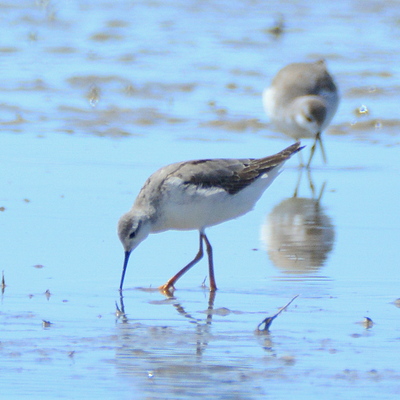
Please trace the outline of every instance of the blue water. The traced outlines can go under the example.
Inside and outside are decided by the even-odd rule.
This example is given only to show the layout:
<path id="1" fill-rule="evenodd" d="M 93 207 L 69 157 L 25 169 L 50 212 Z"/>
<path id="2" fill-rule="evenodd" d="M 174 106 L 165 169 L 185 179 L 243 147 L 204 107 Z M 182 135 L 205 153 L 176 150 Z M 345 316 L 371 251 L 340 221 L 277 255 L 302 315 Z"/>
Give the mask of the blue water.
<path id="1" fill-rule="evenodd" d="M 174 0 L 161 2 L 3 2 L 0 7 L 4 16 L 0 38 L 0 124 L 2 131 L 0 141 L 0 270 L 4 272 L 5 286 L 0 305 L 0 379 L 3 398 L 118 398 L 185 399 L 191 396 L 220 399 L 290 398 L 295 390 L 299 399 L 353 397 L 372 399 L 393 397 L 400 392 L 397 357 L 400 332 L 397 324 L 399 309 L 392 303 L 400 297 L 397 249 L 400 235 L 398 204 L 400 170 L 397 101 L 400 89 L 398 2 L 309 3 L 290 1 L 181 2 Z M 208 272 L 205 259 L 180 280 L 172 300 L 154 291 L 197 253 L 197 232 L 168 232 L 151 236 L 133 252 L 125 279 L 124 316 L 117 319 L 115 302 L 121 308 L 118 290 L 124 252 L 116 234 L 117 220 L 131 206 L 145 179 L 160 166 L 180 160 L 217 157 L 256 157 L 272 154 L 286 147 L 291 141 L 272 129 L 262 109 L 261 92 L 280 68 L 292 61 L 312 60 L 324 57 L 343 95 L 339 110 L 324 138 L 329 163 L 325 166 L 317 153 L 310 177 L 303 171 L 296 200 L 292 197 L 299 180 L 298 160 L 294 157 L 249 215 L 209 229 L 208 236 L 213 245 L 218 289 L 214 301 L 202 284 Z M 258 324 L 299 293 L 299 297 L 272 323 L 270 335 L 254 333 Z M 281 12 L 284 18 L 284 33 L 277 38 L 268 32 Z M 358 117 L 354 110 L 365 104 L 370 114 Z M 367 330 L 362 323 L 365 316 L 374 320 L 374 326 Z M 42 319 L 52 324 L 44 328 Z"/>

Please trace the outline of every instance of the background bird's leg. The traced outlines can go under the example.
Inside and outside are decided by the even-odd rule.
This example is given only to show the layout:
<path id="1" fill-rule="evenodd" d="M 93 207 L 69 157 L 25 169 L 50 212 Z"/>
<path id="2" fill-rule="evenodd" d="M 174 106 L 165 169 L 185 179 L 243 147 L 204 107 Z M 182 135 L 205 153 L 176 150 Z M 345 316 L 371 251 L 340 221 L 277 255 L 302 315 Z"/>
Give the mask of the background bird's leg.
<path id="1" fill-rule="evenodd" d="M 213 260 L 212 247 L 207 237 L 204 233 L 200 233 L 200 237 L 203 238 L 206 244 L 207 254 L 208 254 L 209 268 L 210 292 L 211 291 L 216 291 L 217 289 L 214 272 L 213 264 Z"/>
<path id="2" fill-rule="evenodd" d="M 317 137 L 317 141 L 318 141 L 320 146 L 323 160 L 325 164 L 327 163 L 327 159 L 323 144 L 321 137 L 321 133 L 318 133 Z"/>
<path id="3" fill-rule="evenodd" d="M 183 268 L 180 271 L 167 281 L 167 283 L 159 287 L 159 290 L 163 292 L 169 293 L 174 287 L 174 285 L 179 278 L 183 275 L 200 260 L 203 256 L 203 240 L 202 233 L 200 233 L 200 241 L 199 250 L 197 254 L 194 259 Z"/>
<path id="4" fill-rule="evenodd" d="M 314 143 L 311 149 L 310 156 L 309 160 L 307 164 L 307 168 L 309 168 L 310 164 L 315 152 L 317 143 L 317 141 L 321 149 L 322 157 L 323 161 L 326 165 L 327 161 L 327 159 L 326 155 L 322 141 L 321 136 L 321 132 L 318 132 L 315 139 Z"/>
<path id="5" fill-rule="evenodd" d="M 310 156 L 308 162 L 306 166 L 308 168 L 310 167 L 311 161 L 314 155 L 316 147 L 316 145 L 318 138 L 318 133 L 317 135 L 314 142 L 312 148 L 311 146 Z"/>

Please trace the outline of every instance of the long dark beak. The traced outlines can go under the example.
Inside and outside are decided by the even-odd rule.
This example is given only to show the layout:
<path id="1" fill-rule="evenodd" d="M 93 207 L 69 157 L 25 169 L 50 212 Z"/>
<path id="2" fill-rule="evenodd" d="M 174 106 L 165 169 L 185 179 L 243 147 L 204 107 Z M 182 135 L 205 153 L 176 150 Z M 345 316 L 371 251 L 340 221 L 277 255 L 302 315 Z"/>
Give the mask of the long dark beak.
<path id="1" fill-rule="evenodd" d="M 121 293 L 122 292 L 124 280 L 125 274 L 129 259 L 131 252 L 126 251 L 124 261 L 122 274 L 121 278 L 120 287 L 119 289 Z"/>

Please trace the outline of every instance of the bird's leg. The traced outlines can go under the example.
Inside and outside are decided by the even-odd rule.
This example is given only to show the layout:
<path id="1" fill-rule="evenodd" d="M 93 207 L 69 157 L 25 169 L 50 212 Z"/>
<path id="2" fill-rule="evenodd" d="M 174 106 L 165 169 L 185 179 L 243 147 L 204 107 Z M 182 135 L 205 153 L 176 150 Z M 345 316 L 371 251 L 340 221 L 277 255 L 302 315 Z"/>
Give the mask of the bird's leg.
<path id="1" fill-rule="evenodd" d="M 317 135 L 314 142 L 312 148 L 311 146 L 310 156 L 308 162 L 306 166 L 306 168 L 309 168 L 311 163 L 311 161 L 314 155 L 316 147 L 317 139 L 318 141 L 318 135 L 320 134 L 317 134 Z"/>
<path id="2" fill-rule="evenodd" d="M 163 292 L 164 293 L 169 294 L 171 293 L 171 289 L 174 289 L 174 285 L 179 278 L 183 275 L 200 260 L 203 256 L 203 237 L 201 232 L 200 234 L 200 241 L 199 250 L 197 254 L 194 259 L 183 268 L 163 285 L 159 287 L 159 290 Z"/>
<path id="3" fill-rule="evenodd" d="M 210 291 L 209 294 L 209 298 L 207 312 L 206 324 L 211 326 L 212 320 L 214 306 L 214 303 L 216 295 L 216 291 Z"/>
<path id="4" fill-rule="evenodd" d="M 320 132 L 317 136 L 317 140 L 319 143 L 321 150 L 323 160 L 325 164 L 327 163 L 327 159 L 323 144 L 321 137 L 321 136 Z"/>
<path id="5" fill-rule="evenodd" d="M 309 168 L 316 149 L 317 141 L 320 146 L 322 155 L 323 161 L 326 165 L 327 161 L 327 159 L 325 151 L 323 145 L 321 137 L 321 132 L 318 132 L 316 136 L 315 140 L 310 152 L 310 156 L 309 160 L 307 164 L 307 168 Z"/>
<path id="6" fill-rule="evenodd" d="M 200 233 L 200 237 L 203 238 L 204 242 L 206 243 L 206 247 L 208 256 L 209 266 L 209 270 L 210 290 L 212 292 L 217 290 L 215 279 L 213 264 L 213 260 L 212 247 L 207 237 L 204 233 Z"/>

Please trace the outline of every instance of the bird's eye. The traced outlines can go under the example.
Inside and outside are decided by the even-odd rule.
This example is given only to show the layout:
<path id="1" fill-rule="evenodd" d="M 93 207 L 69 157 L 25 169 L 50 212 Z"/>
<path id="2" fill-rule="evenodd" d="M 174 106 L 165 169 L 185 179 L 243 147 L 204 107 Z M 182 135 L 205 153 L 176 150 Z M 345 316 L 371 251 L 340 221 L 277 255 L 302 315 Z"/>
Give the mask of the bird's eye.
<path id="1" fill-rule="evenodd" d="M 131 227 L 132 230 L 130 234 L 129 233 L 129 238 L 132 239 L 134 239 L 137 235 L 137 234 L 139 231 L 141 225 L 141 221 L 140 221 L 136 224 L 138 225 L 134 224 Z"/>
<path id="2" fill-rule="evenodd" d="M 313 118 L 309 116 L 306 116 L 306 120 L 309 122 L 312 122 L 313 120 Z"/>

